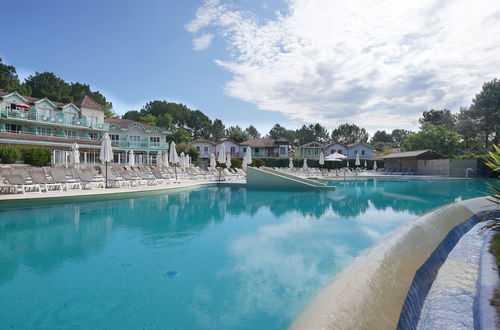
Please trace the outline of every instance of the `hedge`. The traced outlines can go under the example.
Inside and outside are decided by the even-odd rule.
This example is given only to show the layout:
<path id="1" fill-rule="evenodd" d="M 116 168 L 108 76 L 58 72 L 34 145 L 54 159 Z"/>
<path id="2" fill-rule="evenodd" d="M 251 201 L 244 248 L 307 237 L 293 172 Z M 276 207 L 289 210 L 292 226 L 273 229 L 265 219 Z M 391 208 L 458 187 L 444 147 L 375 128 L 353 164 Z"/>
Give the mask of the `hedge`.
<path id="1" fill-rule="evenodd" d="M 39 147 L 24 147 L 21 149 L 22 153 L 22 157 L 25 163 L 29 164 L 33 166 L 44 166 L 50 163 L 51 159 L 51 155 L 52 153 L 50 149 Z"/>
<path id="2" fill-rule="evenodd" d="M 20 149 L 18 147 L 14 146 L 0 146 L 0 163 L 7 164 L 11 164 L 16 163 L 16 161 L 20 159 L 21 155 Z"/>

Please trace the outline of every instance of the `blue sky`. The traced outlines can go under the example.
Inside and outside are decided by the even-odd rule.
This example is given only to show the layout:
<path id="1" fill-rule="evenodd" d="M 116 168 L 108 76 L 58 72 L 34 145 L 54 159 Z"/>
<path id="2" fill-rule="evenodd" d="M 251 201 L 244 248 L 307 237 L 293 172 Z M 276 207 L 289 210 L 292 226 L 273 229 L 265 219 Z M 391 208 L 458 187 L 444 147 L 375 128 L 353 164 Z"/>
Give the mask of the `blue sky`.
<path id="1" fill-rule="evenodd" d="M 149 100 L 160 99 L 184 103 L 230 125 L 238 124 L 245 127 L 252 123 L 265 133 L 275 122 L 294 129 L 305 123 L 318 121 L 331 129 L 343 122 L 354 122 L 369 129 L 415 128 L 419 114 L 425 109 L 447 107 L 457 112 L 459 105 L 468 105 L 484 81 L 493 79 L 500 68 L 500 61 L 491 54 L 499 54 L 500 3 L 492 0 L 479 0 L 472 5 L 468 1 L 452 0 L 446 2 L 429 0 L 414 4 L 398 1 L 389 1 L 378 4 L 362 0 L 344 1 L 322 0 L 274 0 L 92 1 L 17 1 L 2 3 L 2 16 L 0 27 L 12 44 L 5 43 L 0 53 L 5 62 L 16 66 L 22 78 L 36 71 L 51 71 L 66 80 L 84 82 L 101 91 L 112 101 L 118 113 L 139 108 Z"/>

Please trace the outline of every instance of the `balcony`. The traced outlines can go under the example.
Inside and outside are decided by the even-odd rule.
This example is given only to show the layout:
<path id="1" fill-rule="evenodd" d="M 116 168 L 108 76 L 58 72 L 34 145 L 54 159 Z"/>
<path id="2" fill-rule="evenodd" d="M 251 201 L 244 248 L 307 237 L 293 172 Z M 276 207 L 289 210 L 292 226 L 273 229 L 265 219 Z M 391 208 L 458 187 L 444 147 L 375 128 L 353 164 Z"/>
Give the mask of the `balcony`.
<path id="1" fill-rule="evenodd" d="M 121 140 L 112 140 L 112 146 L 120 148 L 137 150 L 152 151 L 160 151 L 158 150 L 164 151 L 168 150 L 168 144 L 165 142 L 152 142 L 147 138 L 145 138 L 140 141 L 132 141 L 126 138 Z"/>
<path id="2" fill-rule="evenodd" d="M 51 126 L 64 126 L 72 128 L 86 128 L 105 131 L 109 130 L 109 125 L 105 123 L 97 123 L 89 122 L 85 116 L 81 118 L 69 118 L 65 117 L 63 113 L 61 113 L 55 116 L 43 116 L 37 113 L 33 108 L 26 110 L 15 110 L 8 108 L 4 108 L 6 109 L 0 110 L 0 117 L 17 121 L 27 122 L 34 123 L 40 123 L 44 125 Z"/>

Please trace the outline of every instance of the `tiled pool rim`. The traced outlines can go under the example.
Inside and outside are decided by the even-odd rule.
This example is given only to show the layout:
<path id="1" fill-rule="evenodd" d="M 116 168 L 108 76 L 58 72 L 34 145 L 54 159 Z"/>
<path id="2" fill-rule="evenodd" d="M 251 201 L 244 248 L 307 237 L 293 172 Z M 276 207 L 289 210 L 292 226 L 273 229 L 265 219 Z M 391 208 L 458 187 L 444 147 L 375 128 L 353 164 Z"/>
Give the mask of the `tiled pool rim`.
<path id="1" fill-rule="evenodd" d="M 345 329 L 396 329 L 401 316 L 416 326 L 418 319 L 413 317 L 420 309 L 411 311 L 410 303 L 404 308 L 408 293 L 413 284 L 419 270 L 428 261 L 439 269 L 440 263 L 430 258 L 440 245 L 447 247 L 454 241 L 458 241 L 463 234 L 478 222 L 474 215 L 491 209 L 492 205 L 485 197 L 481 197 L 444 205 L 412 219 L 407 222 L 381 240 L 379 244 L 368 250 L 358 257 L 320 292 L 291 325 L 291 329 L 322 329 L 326 328 Z M 445 253 L 439 251 L 435 253 L 442 258 Z M 435 271 L 427 266 L 426 272 L 431 273 Z M 425 299 L 425 295 L 418 294 L 418 299 Z M 401 314 L 406 307 L 406 316 Z M 431 284 L 424 282 L 426 286 Z"/>

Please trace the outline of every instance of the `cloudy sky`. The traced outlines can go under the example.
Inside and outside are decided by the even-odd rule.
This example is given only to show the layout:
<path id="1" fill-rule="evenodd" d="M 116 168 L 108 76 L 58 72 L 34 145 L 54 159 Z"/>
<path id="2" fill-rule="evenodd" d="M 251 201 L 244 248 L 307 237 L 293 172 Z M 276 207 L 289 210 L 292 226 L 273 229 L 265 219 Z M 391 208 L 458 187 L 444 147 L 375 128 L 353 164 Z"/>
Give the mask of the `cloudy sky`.
<path id="1" fill-rule="evenodd" d="M 6 42 L 0 51 L 4 61 L 18 66 L 22 77 L 36 70 L 54 72 L 67 80 L 87 82 L 106 93 L 119 113 L 142 106 L 147 100 L 164 99 L 185 103 L 227 123 L 247 126 L 252 123 L 265 133 L 276 122 L 295 129 L 304 123 L 319 122 L 331 129 L 344 122 L 355 123 L 370 130 L 401 128 L 416 129 L 418 118 L 422 111 L 431 108 L 447 108 L 457 112 L 459 105 L 468 105 L 484 81 L 498 77 L 500 60 L 500 0 L 423 0 L 419 1 L 317 0 L 262 0 L 148 1 L 147 5 L 130 0 L 101 2 L 93 0 L 80 4 L 60 0 L 45 3 L 22 0 L 8 3 L 4 9 L 12 13 L 21 12 L 30 24 L 19 25 L 19 15 L 6 15 L 0 25 L 13 42 L 11 47 Z M 37 30 L 32 29 L 32 22 L 37 22 Z"/>

